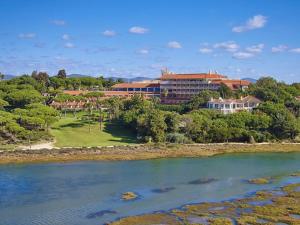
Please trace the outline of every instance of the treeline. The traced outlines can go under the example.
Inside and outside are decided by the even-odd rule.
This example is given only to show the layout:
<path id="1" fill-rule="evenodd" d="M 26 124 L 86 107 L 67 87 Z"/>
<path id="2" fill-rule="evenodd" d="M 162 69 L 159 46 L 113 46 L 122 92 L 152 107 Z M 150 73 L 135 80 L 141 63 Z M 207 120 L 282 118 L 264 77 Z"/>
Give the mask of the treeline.
<path id="1" fill-rule="evenodd" d="M 60 70 L 57 75 L 50 77 L 46 72 L 41 72 L 33 71 L 31 75 L 25 75 L 8 80 L 3 80 L 4 75 L 0 73 L 0 143 L 12 142 L 15 143 L 27 141 L 34 141 L 42 139 L 50 139 L 51 137 L 48 131 L 50 126 L 57 120 L 59 119 L 59 112 L 48 105 L 56 98 L 63 97 L 62 90 L 67 89 L 74 89 L 72 90 L 85 89 L 101 90 L 104 88 L 108 88 L 118 82 L 123 82 L 120 80 L 105 79 L 102 77 L 89 77 L 67 78 L 65 70 Z M 66 98 L 70 99 L 68 95 Z"/>
<path id="2" fill-rule="evenodd" d="M 189 143 L 242 142 L 261 142 L 286 140 L 295 141 L 300 131 L 300 101 L 295 97 L 300 96 L 300 84 L 295 84 L 289 85 L 275 80 L 271 78 L 267 77 L 259 79 L 256 84 L 252 84 L 248 90 L 233 93 L 225 88 L 227 97 L 237 97 L 249 95 L 255 96 L 263 101 L 259 107 L 251 112 L 245 111 L 227 115 L 224 115 L 217 111 L 205 109 L 203 108 L 211 97 L 216 97 L 221 96 L 224 90 L 220 90 L 215 92 L 209 91 L 203 91 L 189 102 L 182 105 L 160 105 L 156 98 L 150 101 L 148 101 L 139 96 L 135 96 L 131 99 L 122 101 L 120 105 L 114 107 L 120 112 L 118 118 L 123 124 L 136 132 L 139 139 L 144 142 L 160 142 Z"/>
<path id="3" fill-rule="evenodd" d="M 91 78 L 91 83 L 83 81 L 87 78 L 80 78 L 80 87 L 95 91 L 81 96 L 73 96 L 62 94 L 60 90 L 69 87 L 68 80 L 74 78 L 66 78 L 64 71 L 60 71 L 56 77 L 50 77 L 42 73 L 34 73 L 30 76 L 26 75 L 6 81 L 0 81 L 0 141 L 6 141 L 17 142 L 50 138 L 48 130 L 52 123 L 56 121 L 61 113 L 48 106 L 54 100 L 58 102 L 83 102 L 88 116 L 101 123 L 104 119 L 115 120 L 136 132 L 138 139 L 142 142 L 202 143 L 229 142 L 259 142 L 288 140 L 289 141 L 296 141 L 300 131 L 300 103 L 297 97 L 300 96 L 300 83 L 286 84 L 282 82 L 278 82 L 272 78 L 266 77 L 260 79 L 246 90 L 232 92 L 225 84 L 217 91 L 203 91 L 191 99 L 188 103 L 180 105 L 161 105 L 159 99 L 155 98 L 147 100 L 138 94 L 129 99 L 115 97 L 104 99 L 102 94 L 97 91 L 101 87 L 109 87 L 113 82 L 100 78 Z M 251 112 L 240 112 L 228 115 L 224 115 L 217 111 L 205 109 L 207 102 L 211 97 L 236 98 L 252 95 L 263 101 L 261 105 Z M 71 82 L 74 89 L 79 87 Z M 86 101 L 91 98 L 94 101 Z M 61 82 L 54 82 L 53 79 Z"/>

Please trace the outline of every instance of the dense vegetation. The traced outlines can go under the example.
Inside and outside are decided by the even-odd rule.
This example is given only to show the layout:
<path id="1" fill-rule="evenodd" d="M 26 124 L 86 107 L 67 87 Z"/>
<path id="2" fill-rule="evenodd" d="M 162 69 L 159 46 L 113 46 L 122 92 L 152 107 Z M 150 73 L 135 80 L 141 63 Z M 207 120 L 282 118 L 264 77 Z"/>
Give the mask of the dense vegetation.
<path id="1" fill-rule="evenodd" d="M 217 92 L 209 91 L 204 91 L 196 96 L 187 104 L 174 106 L 161 105 L 155 100 L 149 102 L 137 96 L 130 100 L 126 100 L 119 110 L 123 112 L 120 116 L 120 120 L 127 126 L 136 131 L 139 138 L 144 141 L 186 143 L 194 142 L 199 143 L 230 142 L 259 142 L 285 140 L 295 140 L 300 132 L 300 102 L 296 98 L 300 93 L 300 84 L 295 84 L 289 85 L 275 80 L 269 77 L 259 79 L 256 84 L 252 84 L 247 91 L 232 92 L 229 88 L 223 87 Z M 211 97 L 239 97 L 242 95 L 252 95 L 264 101 L 259 107 L 252 112 L 245 111 L 227 115 L 224 115 L 216 111 L 205 109 L 203 108 Z"/>
<path id="2" fill-rule="evenodd" d="M 91 77 L 73 78 L 67 78 L 65 71 L 61 69 L 56 76 L 50 77 L 46 73 L 34 71 L 31 76 L 26 75 L 7 81 L 1 80 L 0 85 L 0 135 L 1 141 L 15 142 L 22 142 L 30 140 L 37 140 L 50 138 L 49 127 L 63 116 L 63 112 L 58 111 L 48 106 L 53 100 L 57 102 L 84 102 L 85 113 L 81 116 L 89 124 L 97 122 L 102 130 L 102 122 L 106 120 L 115 122 L 134 131 L 138 140 L 144 142 L 203 143 L 226 142 L 252 142 L 279 141 L 283 140 L 296 141 L 300 131 L 300 101 L 295 97 L 300 96 L 300 83 L 289 85 L 269 77 L 263 77 L 245 91 L 232 92 L 225 84 L 217 91 L 204 91 L 192 98 L 190 102 L 182 105 L 161 105 L 158 99 L 145 100 L 141 95 L 136 95 L 129 99 L 114 97 L 107 99 L 103 99 L 103 94 L 96 91 L 111 87 L 117 81 L 107 80 L 102 77 L 95 78 Z M 248 95 L 252 95 L 264 101 L 258 108 L 251 112 L 245 111 L 228 115 L 223 115 L 217 111 L 205 109 L 205 105 L 211 97 L 236 98 Z M 72 96 L 61 93 L 65 89 L 86 89 L 92 91 L 87 94 L 79 96 Z"/>
<path id="3" fill-rule="evenodd" d="M 59 119 L 60 113 L 52 107 L 48 106 L 54 98 L 62 97 L 61 91 L 65 89 L 87 89 L 100 90 L 110 87 L 117 82 L 121 82 L 120 80 L 116 81 L 109 79 L 91 77 L 67 78 L 65 70 L 60 70 L 56 76 L 49 77 L 48 73 L 35 71 L 30 75 L 25 75 L 9 80 L 3 80 L 4 77 L 1 73 L 0 88 L 0 143 L 21 143 L 25 141 L 35 141 L 43 139 L 50 139 L 49 129 L 52 124 Z M 67 99 L 71 98 L 67 95 Z"/>

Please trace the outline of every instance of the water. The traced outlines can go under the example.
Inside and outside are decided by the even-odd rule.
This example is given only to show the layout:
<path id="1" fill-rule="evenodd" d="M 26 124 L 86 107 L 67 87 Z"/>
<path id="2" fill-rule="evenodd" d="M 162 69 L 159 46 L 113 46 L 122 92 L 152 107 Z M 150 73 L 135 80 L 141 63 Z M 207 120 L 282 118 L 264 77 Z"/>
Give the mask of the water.
<path id="1" fill-rule="evenodd" d="M 207 158 L 187 159 L 168 159 L 137 161 L 109 162 L 93 162 L 87 161 L 83 162 L 15 165 L 0 165 L 0 225 L 7 225 L 83 225 L 98 225 L 126 216 L 135 215 L 174 208 L 185 204 L 206 201 L 218 201 L 241 197 L 262 189 L 272 189 L 291 182 L 300 182 L 300 178 L 287 176 L 296 171 L 300 171 L 300 153 L 269 153 L 265 154 L 231 154 Z M 245 182 L 246 179 L 267 176 L 284 176 L 270 184 L 264 185 L 256 185 Z M 120 200 L 121 194 L 128 191 L 136 192 L 140 197 L 134 201 L 125 202 Z"/>

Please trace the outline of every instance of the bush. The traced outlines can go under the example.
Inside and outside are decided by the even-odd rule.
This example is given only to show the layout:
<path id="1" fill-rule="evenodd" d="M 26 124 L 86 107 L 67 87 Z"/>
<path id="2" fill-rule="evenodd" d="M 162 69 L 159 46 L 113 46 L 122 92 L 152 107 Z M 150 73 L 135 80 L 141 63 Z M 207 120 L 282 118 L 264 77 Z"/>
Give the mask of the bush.
<path id="1" fill-rule="evenodd" d="M 184 134 L 178 133 L 169 133 L 168 135 L 167 133 L 166 140 L 168 142 L 172 143 L 185 144 L 193 142 L 187 138 Z"/>

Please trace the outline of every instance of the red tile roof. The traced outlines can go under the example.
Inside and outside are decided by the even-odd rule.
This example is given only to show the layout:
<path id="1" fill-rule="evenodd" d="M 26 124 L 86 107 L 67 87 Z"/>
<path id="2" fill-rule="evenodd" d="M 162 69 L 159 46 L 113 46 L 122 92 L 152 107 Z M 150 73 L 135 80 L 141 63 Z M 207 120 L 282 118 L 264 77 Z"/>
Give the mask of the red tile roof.
<path id="1" fill-rule="evenodd" d="M 222 84 L 222 83 L 229 87 L 230 89 L 234 90 L 240 88 L 242 86 L 248 86 L 252 83 L 251 82 L 244 80 L 213 80 L 212 83 L 217 84 Z"/>
<path id="2" fill-rule="evenodd" d="M 87 91 L 77 90 L 64 90 L 63 93 L 66 94 L 73 95 L 74 96 L 82 94 L 87 93 Z"/>
<path id="3" fill-rule="evenodd" d="M 160 79 L 162 80 L 175 79 L 222 79 L 227 78 L 226 76 L 218 74 L 213 74 L 199 73 L 197 74 L 166 74 L 162 75 Z"/>
<path id="4" fill-rule="evenodd" d="M 145 88 L 160 87 L 160 84 L 158 83 L 118 83 L 120 84 L 116 84 L 112 86 L 113 90 L 115 88 Z"/>
<path id="5" fill-rule="evenodd" d="M 218 84 L 222 83 L 225 84 L 238 85 L 247 86 L 251 84 L 251 82 L 244 80 L 233 80 L 230 79 L 226 80 L 213 80 L 212 83 Z"/>

